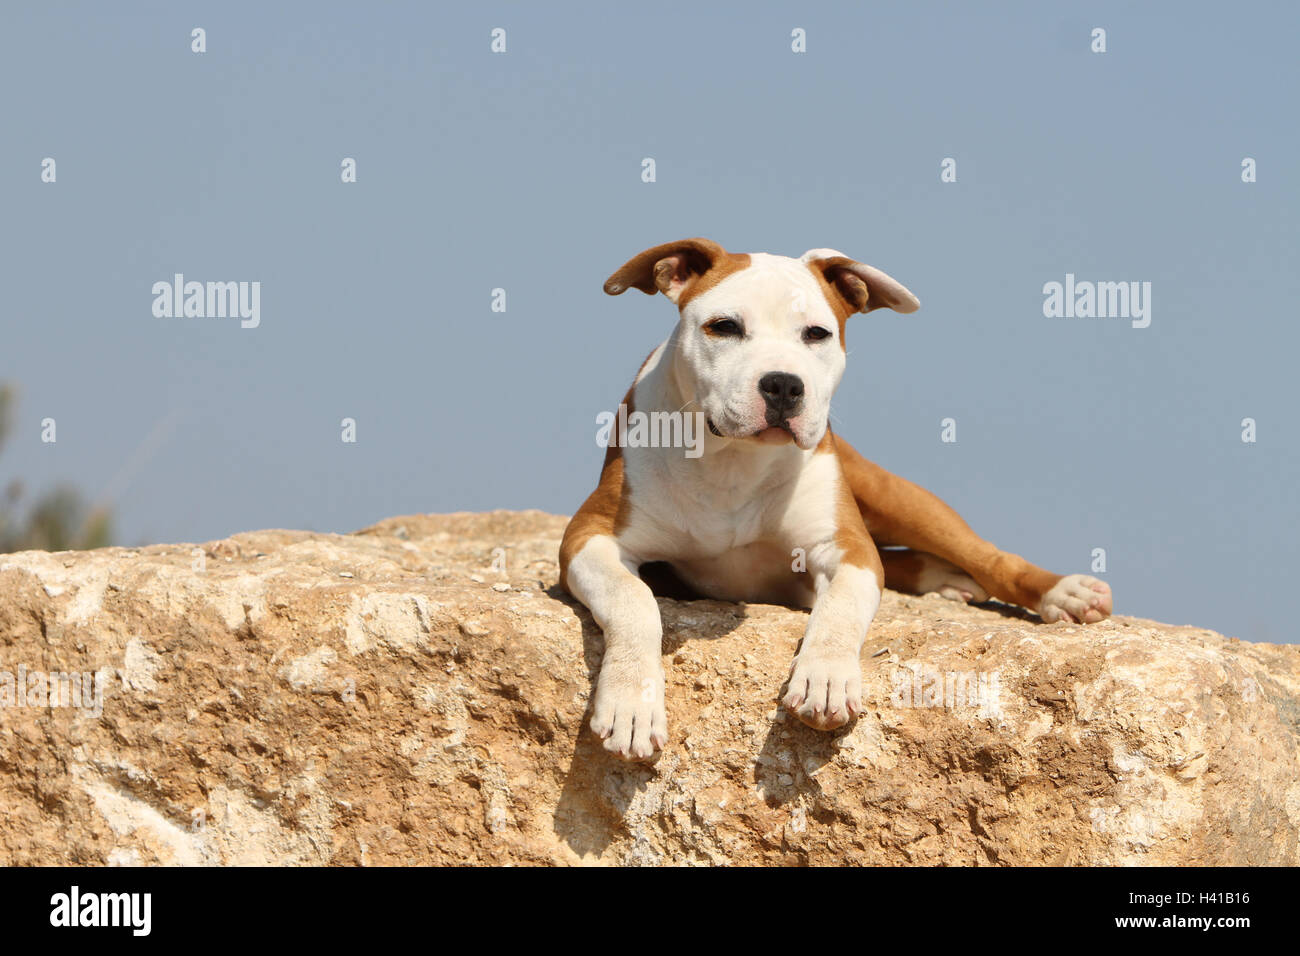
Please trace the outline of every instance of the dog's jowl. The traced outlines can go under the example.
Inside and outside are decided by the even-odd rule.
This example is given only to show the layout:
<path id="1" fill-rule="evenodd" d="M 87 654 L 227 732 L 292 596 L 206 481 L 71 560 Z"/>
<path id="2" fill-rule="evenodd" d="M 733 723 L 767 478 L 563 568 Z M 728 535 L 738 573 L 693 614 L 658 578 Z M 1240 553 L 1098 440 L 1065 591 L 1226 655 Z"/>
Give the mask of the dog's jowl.
<path id="1" fill-rule="evenodd" d="M 598 485 L 566 528 L 560 554 L 561 582 L 592 614 L 604 634 L 605 647 L 590 724 L 607 749 L 630 759 L 649 759 L 668 742 L 659 610 L 651 586 L 640 574 L 644 565 L 668 569 L 674 582 L 697 595 L 726 600 L 790 604 L 812 608 L 783 705 L 812 727 L 831 730 L 851 720 L 862 706 L 860 652 L 884 587 L 969 601 L 1000 600 L 1036 610 L 1045 621 L 1097 622 L 1112 611 L 1109 587 L 1091 576 L 1052 574 L 978 537 L 955 512 L 932 494 L 866 460 L 828 428 L 829 403 L 845 369 L 845 324 L 851 315 L 884 307 L 909 314 L 920 306 L 916 296 L 886 273 L 829 249 L 813 249 L 796 259 L 766 254 L 733 254 L 708 239 L 687 239 L 650 248 L 627 261 L 604 283 L 607 294 L 662 292 L 679 310 L 679 321 L 668 339 L 649 355 L 623 402 L 630 413 L 699 413 L 706 425 L 701 454 L 657 442 L 609 442 Z"/>

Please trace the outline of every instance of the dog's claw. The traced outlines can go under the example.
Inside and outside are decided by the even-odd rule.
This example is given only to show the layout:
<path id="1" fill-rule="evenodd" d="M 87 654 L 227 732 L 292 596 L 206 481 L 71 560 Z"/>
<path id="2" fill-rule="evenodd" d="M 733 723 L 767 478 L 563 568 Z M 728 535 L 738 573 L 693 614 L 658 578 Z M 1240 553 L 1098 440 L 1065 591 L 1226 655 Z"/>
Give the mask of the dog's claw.
<path id="1" fill-rule="evenodd" d="M 856 654 L 848 653 L 805 652 L 796 659 L 796 666 L 790 682 L 790 689 L 783 701 L 786 710 L 804 723 L 819 730 L 832 730 L 847 723 L 858 708 L 861 689 L 861 676 L 860 663 Z"/>

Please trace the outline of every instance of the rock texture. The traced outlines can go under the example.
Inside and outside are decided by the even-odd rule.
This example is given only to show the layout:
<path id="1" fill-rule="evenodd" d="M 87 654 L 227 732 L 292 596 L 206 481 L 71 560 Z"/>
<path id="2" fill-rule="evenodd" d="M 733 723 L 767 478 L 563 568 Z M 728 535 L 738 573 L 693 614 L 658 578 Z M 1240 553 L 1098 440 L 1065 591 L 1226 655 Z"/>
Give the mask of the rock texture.
<path id="1" fill-rule="evenodd" d="M 662 600 L 671 742 L 656 766 L 624 765 L 604 752 L 584 724 L 603 641 L 587 612 L 557 589 L 556 550 L 565 519 L 540 512 L 401 517 L 348 536 L 265 530 L 205 544 L 0 557 L 0 699 L 0 822 L 0 864 L 757 864 L 1294 864 L 1300 861 L 1300 650 L 1242 642 L 1202 630 L 1122 617 L 1087 627 L 1042 624 L 1022 612 L 888 593 L 863 655 L 868 710 L 840 733 L 821 734 L 793 721 L 776 704 L 807 616 L 781 607 Z M 24 676 L 99 672 L 102 705 L 70 707 L 22 696 Z"/>

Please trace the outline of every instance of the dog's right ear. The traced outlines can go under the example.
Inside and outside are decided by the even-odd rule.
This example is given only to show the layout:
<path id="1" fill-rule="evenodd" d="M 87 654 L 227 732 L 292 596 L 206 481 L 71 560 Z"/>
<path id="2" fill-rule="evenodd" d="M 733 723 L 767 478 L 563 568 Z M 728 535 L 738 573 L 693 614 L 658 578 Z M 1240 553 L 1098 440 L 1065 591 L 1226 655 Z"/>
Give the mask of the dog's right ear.
<path id="1" fill-rule="evenodd" d="M 739 269 L 748 264 L 748 255 L 732 255 L 716 242 L 701 238 L 691 238 L 663 244 L 643 251 L 629 260 L 606 280 L 603 287 L 606 294 L 617 295 L 629 288 L 636 288 L 649 295 L 661 292 L 676 304 L 682 305 L 698 279 L 726 263 Z"/>

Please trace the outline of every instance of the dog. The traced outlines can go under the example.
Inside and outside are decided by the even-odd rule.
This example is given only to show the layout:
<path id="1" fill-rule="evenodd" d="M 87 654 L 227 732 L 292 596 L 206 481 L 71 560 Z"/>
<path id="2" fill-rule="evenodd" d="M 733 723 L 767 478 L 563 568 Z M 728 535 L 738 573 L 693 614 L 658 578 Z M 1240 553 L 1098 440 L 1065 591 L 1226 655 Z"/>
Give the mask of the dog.
<path id="1" fill-rule="evenodd" d="M 905 314 L 918 310 L 920 301 L 893 277 L 831 249 L 812 249 L 796 259 L 768 254 L 734 254 L 708 239 L 694 238 L 655 246 L 631 258 L 606 281 L 603 291 L 616 296 L 631 288 L 666 296 L 680 311 L 675 331 L 644 362 L 623 402 L 631 412 L 673 413 L 688 409 L 704 421 L 702 453 L 690 458 L 679 448 L 610 441 L 598 485 L 566 525 L 559 556 L 561 586 L 590 610 L 605 639 L 590 725 L 606 749 L 627 760 L 653 760 L 668 741 L 660 613 L 650 581 L 706 598 L 811 608 L 806 631 L 793 662 L 783 705 L 805 723 L 820 730 L 838 729 L 861 711 L 861 649 L 885 588 L 970 602 L 997 600 L 1035 610 L 1046 622 L 1094 623 L 1112 613 L 1111 589 L 1093 576 L 1053 574 L 980 538 L 940 498 L 866 460 L 829 427 L 829 403 L 846 367 L 845 328 L 849 316 L 885 307 Z"/>

